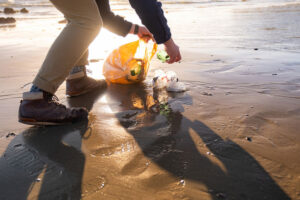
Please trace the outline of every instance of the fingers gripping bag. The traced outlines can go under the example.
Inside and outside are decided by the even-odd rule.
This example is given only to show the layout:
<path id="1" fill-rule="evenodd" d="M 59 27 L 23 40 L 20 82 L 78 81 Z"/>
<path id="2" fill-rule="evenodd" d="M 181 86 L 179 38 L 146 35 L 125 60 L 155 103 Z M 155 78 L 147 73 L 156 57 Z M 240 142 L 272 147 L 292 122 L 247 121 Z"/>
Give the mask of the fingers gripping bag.
<path id="1" fill-rule="evenodd" d="M 123 45 L 116 49 L 111 52 L 105 61 L 103 67 L 103 75 L 105 76 L 106 80 L 112 83 L 127 84 L 131 84 L 143 81 L 146 77 L 152 57 L 154 56 L 157 50 L 157 44 L 154 42 L 152 46 L 150 43 L 146 43 L 142 40 L 138 40 L 133 42 Z"/>

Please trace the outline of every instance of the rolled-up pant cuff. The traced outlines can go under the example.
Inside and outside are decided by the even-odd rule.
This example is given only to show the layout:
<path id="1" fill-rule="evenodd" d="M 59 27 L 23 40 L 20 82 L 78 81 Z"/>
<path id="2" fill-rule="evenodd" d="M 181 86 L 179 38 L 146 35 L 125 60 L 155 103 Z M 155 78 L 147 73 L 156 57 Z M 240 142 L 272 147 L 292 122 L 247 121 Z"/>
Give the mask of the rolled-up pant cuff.
<path id="1" fill-rule="evenodd" d="M 58 86 L 53 85 L 51 82 L 49 82 L 38 76 L 36 76 L 33 82 L 33 84 L 42 90 L 50 93 L 53 94 L 55 93 L 58 87 Z"/>

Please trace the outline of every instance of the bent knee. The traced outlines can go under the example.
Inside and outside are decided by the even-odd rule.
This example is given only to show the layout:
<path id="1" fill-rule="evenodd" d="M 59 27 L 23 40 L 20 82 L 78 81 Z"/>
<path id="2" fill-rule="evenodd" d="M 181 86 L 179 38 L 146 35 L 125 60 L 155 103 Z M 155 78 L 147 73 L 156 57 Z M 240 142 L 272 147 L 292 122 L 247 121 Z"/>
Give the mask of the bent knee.
<path id="1" fill-rule="evenodd" d="M 99 15 L 100 16 L 96 19 L 94 24 L 93 25 L 93 30 L 98 33 L 99 33 L 99 32 L 103 26 L 103 22 L 101 16 Z"/>
<path id="2" fill-rule="evenodd" d="M 71 24 L 72 22 L 81 28 L 88 30 L 92 33 L 97 34 L 98 34 L 103 25 L 102 19 L 100 15 L 100 14 L 93 17 L 81 17 L 71 20 Z"/>
<path id="3" fill-rule="evenodd" d="M 99 32 L 103 25 L 103 22 L 101 17 L 100 14 L 99 15 L 91 20 L 89 20 L 88 24 L 89 28 L 90 28 L 94 31 L 98 33 L 99 33 Z"/>

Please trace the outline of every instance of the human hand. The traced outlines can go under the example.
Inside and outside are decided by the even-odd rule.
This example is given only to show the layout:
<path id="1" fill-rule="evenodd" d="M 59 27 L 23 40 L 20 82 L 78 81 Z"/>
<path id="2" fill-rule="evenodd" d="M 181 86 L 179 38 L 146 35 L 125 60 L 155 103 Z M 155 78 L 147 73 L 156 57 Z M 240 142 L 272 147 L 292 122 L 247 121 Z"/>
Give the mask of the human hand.
<path id="1" fill-rule="evenodd" d="M 147 42 L 151 39 L 153 41 L 155 41 L 153 36 L 149 30 L 145 27 L 141 26 L 139 26 L 139 30 L 137 34 L 139 38 L 145 41 L 146 42 Z"/>
<path id="2" fill-rule="evenodd" d="M 169 64 L 171 64 L 175 62 L 179 62 L 181 60 L 181 56 L 179 48 L 175 43 L 172 38 L 168 40 L 168 41 L 164 43 L 166 52 L 167 52 L 170 58 L 167 62 Z"/>
<path id="3" fill-rule="evenodd" d="M 132 26 L 129 32 L 129 33 L 134 34 L 135 26 L 138 26 L 138 32 L 136 33 L 138 37 L 146 42 L 148 42 L 150 39 L 155 42 L 155 40 L 152 34 L 147 28 L 143 26 L 139 26 L 134 24 L 132 24 Z"/>

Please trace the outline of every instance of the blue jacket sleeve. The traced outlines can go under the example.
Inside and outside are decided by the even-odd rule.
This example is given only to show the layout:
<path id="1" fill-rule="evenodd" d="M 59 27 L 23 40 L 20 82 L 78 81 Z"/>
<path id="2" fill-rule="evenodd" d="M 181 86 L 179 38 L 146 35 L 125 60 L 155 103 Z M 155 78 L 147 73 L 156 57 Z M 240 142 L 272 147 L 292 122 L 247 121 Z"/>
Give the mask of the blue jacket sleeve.
<path id="1" fill-rule="evenodd" d="M 132 23 L 126 20 L 122 17 L 114 14 L 111 10 L 109 2 L 109 0 L 96 0 L 101 17 L 103 22 L 103 26 L 109 30 L 110 31 L 124 37 L 125 36 L 127 35 L 130 30 Z"/>
<path id="2" fill-rule="evenodd" d="M 131 5 L 135 10 L 137 14 L 140 18 L 142 22 L 149 30 L 154 36 L 155 40 L 159 44 L 163 43 L 167 41 L 171 38 L 171 33 L 162 9 L 162 4 L 156 0 L 129 0 L 129 1 Z"/>

